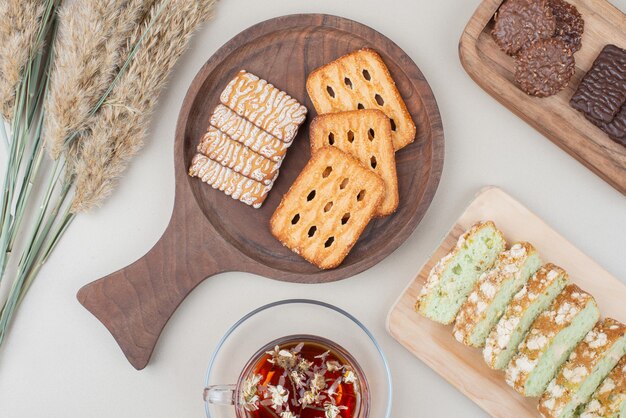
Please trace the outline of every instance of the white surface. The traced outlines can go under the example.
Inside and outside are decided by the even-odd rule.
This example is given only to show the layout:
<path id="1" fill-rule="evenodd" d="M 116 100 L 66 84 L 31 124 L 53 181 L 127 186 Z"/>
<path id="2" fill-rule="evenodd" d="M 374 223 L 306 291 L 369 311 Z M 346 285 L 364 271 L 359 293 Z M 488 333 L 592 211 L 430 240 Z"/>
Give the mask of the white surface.
<path id="1" fill-rule="evenodd" d="M 280 1 L 227 0 L 218 5 L 216 18 L 203 28 L 173 74 L 168 90 L 163 94 L 146 148 L 133 163 L 115 194 L 102 209 L 77 219 L 38 278 L 20 311 L 5 347 L 0 351 L 0 417 L 203 417 L 202 384 L 208 357 L 224 330 L 241 315 L 264 303 L 288 297 L 314 297 L 341 306 L 362 320 L 376 335 L 390 358 L 395 388 L 393 417 L 478 417 L 486 414 L 388 336 L 384 330 L 387 311 L 479 188 L 494 183 L 513 195 L 617 277 L 626 280 L 626 200 L 623 196 L 483 92 L 462 69 L 457 56 L 458 39 L 479 0 L 397 0 L 392 8 L 386 1 Z M 281 283 L 247 274 L 229 273 L 207 280 L 182 304 L 164 331 L 149 366 L 141 372 L 133 370 L 105 328 L 76 302 L 75 293 L 82 285 L 125 266 L 139 258 L 157 241 L 167 224 L 173 203 L 172 147 L 176 118 L 188 85 L 201 65 L 224 43 L 244 29 L 260 21 L 280 15 L 304 12 L 322 12 L 344 16 L 371 26 L 395 41 L 419 66 L 435 92 L 444 122 L 446 151 L 444 173 L 432 206 L 410 239 L 382 263 L 357 277 L 327 285 L 301 285 Z M 626 11 L 626 0 L 613 0 L 617 6 Z"/>

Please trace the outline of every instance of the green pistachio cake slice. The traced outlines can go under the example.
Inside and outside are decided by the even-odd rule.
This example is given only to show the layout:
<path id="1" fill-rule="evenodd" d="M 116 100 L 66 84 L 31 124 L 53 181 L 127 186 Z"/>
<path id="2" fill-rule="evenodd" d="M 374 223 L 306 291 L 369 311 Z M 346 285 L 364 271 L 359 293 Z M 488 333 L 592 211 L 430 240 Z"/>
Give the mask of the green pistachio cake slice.
<path id="1" fill-rule="evenodd" d="M 626 356 L 623 357 L 594 393 L 590 401 L 584 408 L 579 418 L 601 418 L 605 417 L 616 418 L 626 418 Z"/>
<path id="2" fill-rule="evenodd" d="M 594 392 L 626 352 L 626 325 L 610 318 L 606 318 L 595 326 L 585 337 L 572 353 L 555 378 L 551 381 L 539 402 L 538 409 L 543 416 L 549 418 L 570 418 L 575 416 L 577 409 L 587 403 Z"/>
<path id="3" fill-rule="evenodd" d="M 557 296 L 564 288 L 568 281 L 568 275 L 564 270 L 554 264 L 548 263 L 535 272 L 524 287 L 516 294 L 497 324 L 491 331 L 487 338 L 483 352 L 483 356 L 486 362 L 492 369 L 501 370 L 505 368 L 516 351 L 519 345 L 534 321 L 540 313 L 547 309 Z"/>
<path id="4" fill-rule="evenodd" d="M 481 274 L 492 267 L 499 253 L 504 250 L 506 243 L 501 233 L 492 221 L 477 223 L 460 236 L 454 249 L 440 260 L 431 270 L 427 282 L 423 287 L 416 303 L 416 310 L 423 315 L 437 322 L 444 324 L 452 323 L 463 303 Z"/>
<path id="5" fill-rule="evenodd" d="M 529 278 L 541 266 L 541 260 L 535 248 L 530 243 L 522 242 L 513 245 L 510 249 L 499 254 L 494 266 L 492 269 L 482 274 L 457 315 L 453 331 L 455 338 L 466 345 L 474 347 L 483 347 L 487 336 L 504 312 L 507 306 L 515 294 L 522 288 Z"/>
<path id="6" fill-rule="evenodd" d="M 570 284 L 558 295 L 549 308 L 538 316 L 506 369 L 505 381 L 524 396 L 538 396 L 542 394 L 561 366 L 575 347 L 593 327 L 599 318 L 599 310 L 593 297 L 575 285 Z"/>

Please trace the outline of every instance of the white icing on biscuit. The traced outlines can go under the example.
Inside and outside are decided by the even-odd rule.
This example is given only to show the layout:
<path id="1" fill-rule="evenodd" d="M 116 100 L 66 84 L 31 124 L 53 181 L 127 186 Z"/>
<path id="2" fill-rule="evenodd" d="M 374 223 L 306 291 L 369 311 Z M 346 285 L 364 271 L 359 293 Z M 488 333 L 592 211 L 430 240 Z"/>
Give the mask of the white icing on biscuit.
<path id="1" fill-rule="evenodd" d="M 300 125 L 306 119 L 307 109 L 289 95 L 256 76 L 242 70 L 237 75 L 227 86 L 220 96 L 220 101 L 241 116 L 246 118 L 255 125 L 283 141 L 290 143 L 294 138 Z"/>
<path id="2" fill-rule="evenodd" d="M 193 177 L 198 177 L 204 182 L 232 197 L 256 208 L 260 207 L 271 189 L 272 185 L 265 185 L 241 175 L 201 154 L 196 154 L 193 159 L 189 171 L 189 175 Z"/>
<path id="3" fill-rule="evenodd" d="M 259 128 L 224 105 L 221 104 L 216 107 L 210 120 L 211 125 L 228 135 L 232 139 L 239 142 L 254 151 L 276 162 L 281 162 L 287 150 L 291 143 L 284 142 Z"/>

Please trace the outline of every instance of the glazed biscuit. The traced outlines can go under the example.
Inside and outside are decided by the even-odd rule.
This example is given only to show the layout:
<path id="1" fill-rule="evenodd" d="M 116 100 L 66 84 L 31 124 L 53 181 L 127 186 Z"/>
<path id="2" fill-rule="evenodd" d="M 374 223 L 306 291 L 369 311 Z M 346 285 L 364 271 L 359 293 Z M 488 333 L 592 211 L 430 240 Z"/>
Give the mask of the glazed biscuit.
<path id="1" fill-rule="evenodd" d="M 364 166 L 355 158 L 334 147 L 325 147 L 318 150 L 312 157 L 286 194 L 270 220 L 270 228 L 273 235 L 284 245 L 321 269 L 328 269 L 336 267 L 342 262 L 356 242 L 364 229 L 375 214 L 384 194 L 384 183 L 378 175 Z"/>
<path id="2" fill-rule="evenodd" d="M 416 134 L 416 127 L 388 69 L 379 54 L 371 49 L 365 48 L 345 55 L 315 70 L 308 76 L 306 84 L 308 93 L 318 114 L 333 113 L 343 111 L 362 109 L 378 109 L 384 112 L 390 119 L 394 149 L 398 150 L 413 142 Z"/>
<path id="3" fill-rule="evenodd" d="M 256 180 L 267 185 L 271 184 L 278 171 L 279 164 L 272 161 L 263 156 L 256 153 L 240 143 L 231 139 L 230 137 L 211 125 L 198 146 L 197 151 L 228 168 L 251 179 Z"/>
<path id="4" fill-rule="evenodd" d="M 271 185 L 265 185 L 257 181 L 248 178 L 216 162 L 201 154 L 196 154 L 193 159 L 189 171 L 189 175 L 193 177 L 198 177 L 204 182 L 232 197 L 255 208 L 260 208 L 272 187 Z"/>
<path id="5" fill-rule="evenodd" d="M 296 135 L 299 127 L 304 121 L 308 110 L 292 97 L 255 75 L 241 70 L 230 82 L 220 96 L 221 102 L 241 116 L 247 119 L 258 127 L 287 143 L 291 143 Z"/>
<path id="6" fill-rule="evenodd" d="M 312 154 L 324 146 L 332 145 L 352 155 L 360 160 L 362 164 L 370 168 L 380 176 L 385 183 L 385 195 L 377 211 L 377 215 L 384 216 L 391 214 L 397 209 L 399 199 L 395 157 L 389 119 L 382 111 L 375 109 L 368 109 L 319 115 L 311 123 L 310 132 L 311 148 Z"/>
<path id="7" fill-rule="evenodd" d="M 282 141 L 259 128 L 224 105 L 220 104 L 215 109 L 210 119 L 210 124 L 221 131 L 226 134 L 232 139 L 239 142 L 249 148 L 253 151 L 276 162 L 282 161 L 290 145 Z"/>

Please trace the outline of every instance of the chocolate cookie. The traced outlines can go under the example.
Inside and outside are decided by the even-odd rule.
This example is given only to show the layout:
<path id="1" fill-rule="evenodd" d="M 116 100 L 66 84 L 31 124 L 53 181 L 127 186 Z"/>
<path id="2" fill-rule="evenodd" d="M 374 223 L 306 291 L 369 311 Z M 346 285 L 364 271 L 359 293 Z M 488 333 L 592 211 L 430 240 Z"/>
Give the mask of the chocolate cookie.
<path id="1" fill-rule="evenodd" d="M 515 55 L 522 49 L 527 47 L 539 40 L 550 38 L 554 35 L 556 27 L 556 21 L 551 9 L 548 5 L 547 0 L 507 0 L 499 9 L 495 15 L 495 23 L 492 31 L 492 35 L 497 45 L 505 52 L 510 55 Z"/>
<path id="2" fill-rule="evenodd" d="M 570 48 L 574 52 L 578 51 L 582 45 L 582 35 L 584 31 L 584 21 L 581 15 L 575 6 L 563 0 L 549 0 L 548 4 L 555 18 L 556 27 L 554 37 L 563 40 L 566 46 Z"/>
<path id="3" fill-rule="evenodd" d="M 626 51 L 613 45 L 606 45 L 596 59 L 591 67 L 582 80 L 576 92 L 570 101 L 570 105 L 575 109 L 580 111 L 590 118 L 606 123 L 610 123 L 626 101 Z"/>
<path id="4" fill-rule="evenodd" d="M 552 38 L 538 41 L 524 50 L 517 56 L 515 70 L 515 78 L 520 88 L 529 95 L 540 97 L 546 97 L 555 94 L 566 86 L 575 71 L 575 63 L 572 52 L 562 40 Z"/>

